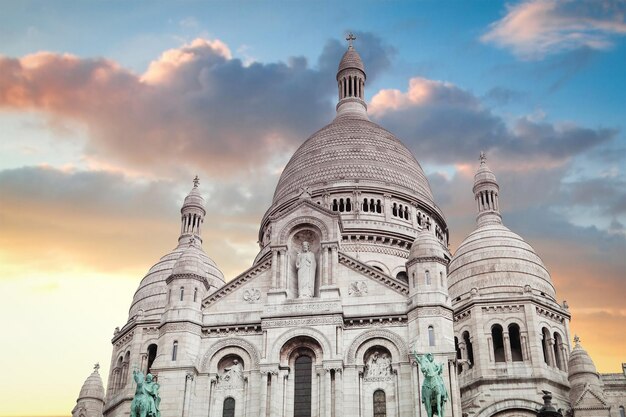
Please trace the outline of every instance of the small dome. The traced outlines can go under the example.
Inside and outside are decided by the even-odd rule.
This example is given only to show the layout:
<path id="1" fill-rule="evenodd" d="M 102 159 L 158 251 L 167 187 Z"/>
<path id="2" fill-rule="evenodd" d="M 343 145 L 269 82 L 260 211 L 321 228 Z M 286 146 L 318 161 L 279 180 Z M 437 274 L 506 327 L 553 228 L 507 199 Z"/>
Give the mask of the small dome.
<path id="1" fill-rule="evenodd" d="M 450 296 L 454 299 L 470 292 L 473 288 L 477 288 L 482 296 L 510 294 L 520 294 L 529 290 L 538 292 L 554 300 L 555 296 L 555 290 L 548 271 L 540 258 L 535 252 L 532 247 L 519 236 L 500 223 L 483 225 L 474 230 L 460 245 L 452 258 L 449 269 Z"/>
<path id="2" fill-rule="evenodd" d="M 178 259 L 174 265 L 171 272 L 172 275 L 176 275 L 191 274 L 203 277 L 208 277 L 208 270 L 204 261 L 205 255 L 200 249 L 195 241 L 191 242 L 188 247 Z"/>
<path id="3" fill-rule="evenodd" d="M 346 69 L 357 69 L 361 71 L 365 74 L 365 70 L 363 62 L 360 56 L 356 50 L 351 46 L 344 54 L 340 62 L 338 69 L 338 75 L 342 71 Z"/>
<path id="4" fill-rule="evenodd" d="M 419 258 L 430 258 L 435 257 L 444 259 L 444 248 L 431 231 L 424 229 L 419 232 L 411 247 L 408 260 Z"/>
<path id="5" fill-rule="evenodd" d="M 202 209 L 204 212 L 205 201 L 199 191 L 197 185 L 195 185 L 190 192 L 185 198 L 181 211 L 188 207 L 196 207 Z"/>
<path id="6" fill-rule="evenodd" d="M 141 309 L 144 313 L 144 317 L 150 318 L 159 318 L 162 313 L 167 302 L 167 288 L 166 281 L 168 277 L 172 275 L 174 267 L 177 262 L 189 248 L 189 242 L 181 239 L 181 243 L 171 252 L 162 257 L 148 272 L 142 280 L 134 296 L 129 313 L 129 319 L 138 314 Z M 210 259 L 197 242 L 193 248 L 194 257 L 201 260 L 203 266 L 198 268 L 203 270 L 209 284 L 213 288 L 218 288 L 224 285 L 224 277 L 222 272 L 218 268 L 214 261 Z"/>
<path id="7" fill-rule="evenodd" d="M 104 400 L 105 393 L 102 380 L 96 368 L 92 373 L 85 381 L 80 391 L 79 399 L 91 398 L 100 400 Z"/>
<path id="8" fill-rule="evenodd" d="M 582 376 L 586 374 L 585 380 L 592 383 L 598 383 L 598 376 L 596 368 L 592 360 L 587 351 L 582 348 L 577 337 L 575 338 L 577 345 L 572 349 L 568 363 L 568 379 L 572 379 L 576 376 Z"/>
<path id="9" fill-rule="evenodd" d="M 484 151 L 480 157 L 480 166 L 475 174 L 474 183 L 474 189 L 482 184 L 486 183 L 490 183 L 497 186 L 497 180 L 495 175 L 493 172 L 488 166 L 486 162 L 486 157 Z"/>

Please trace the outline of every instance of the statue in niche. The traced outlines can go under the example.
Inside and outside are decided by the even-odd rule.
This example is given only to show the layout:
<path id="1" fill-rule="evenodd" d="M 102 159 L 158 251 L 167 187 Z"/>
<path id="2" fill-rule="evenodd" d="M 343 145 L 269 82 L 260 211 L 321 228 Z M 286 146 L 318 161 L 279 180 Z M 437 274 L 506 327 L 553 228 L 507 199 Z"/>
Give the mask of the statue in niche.
<path id="1" fill-rule="evenodd" d="M 385 353 L 381 353 L 377 351 L 370 356 L 367 364 L 367 368 L 366 377 L 371 378 L 386 377 L 390 375 L 391 369 L 391 360 L 389 356 Z"/>
<path id="2" fill-rule="evenodd" d="M 243 368 L 238 359 L 234 359 L 232 365 L 229 367 L 224 368 L 224 372 L 220 379 L 220 384 L 222 387 L 233 388 L 239 388 L 243 386 L 243 379 L 244 381 L 243 372 Z"/>
<path id="3" fill-rule="evenodd" d="M 297 253 L 296 263 L 296 267 L 298 279 L 298 290 L 299 298 L 310 298 L 314 296 L 314 291 L 316 267 L 315 255 L 309 250 L 309 242 L 305 240 L 302 244 L 302 252 Z"/>
<path id="4" fill-rule="evenodd" d="M 443 368 L 443 364 L 435 362 L 432 354 L 421 355 L 414 351 L 413 355 L 421 370 L 425 378 L 422 388 L 422 403 L 424 404 L 428 417 L 433 417 L 434 413 L 439 417 L 443 417 L 445 402 L 447 402 L 448 394 L 442 376 Z"/>

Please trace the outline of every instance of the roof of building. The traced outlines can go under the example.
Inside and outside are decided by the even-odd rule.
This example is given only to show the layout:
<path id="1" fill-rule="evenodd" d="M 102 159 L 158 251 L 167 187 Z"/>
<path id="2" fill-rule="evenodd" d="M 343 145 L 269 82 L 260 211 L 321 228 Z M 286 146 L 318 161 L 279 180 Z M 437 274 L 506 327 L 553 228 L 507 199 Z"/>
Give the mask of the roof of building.
<path id="1" fill-rule="evenodd" d="M 420 258 L 439 258 L 444 259 L 444 249 L 441 243 L 434 235 L 432 231 L 424 229 L 418 234 L 411 247 L 408 260 Z"/>
<path id="2" fill-rule="evenodd" d="M 294 195 L 302 188 L 321 189 L 341 185 L 371 184 L 383 187 L 392 186 L 414 195 L 433 207 L 433 197 L 429 183 L 421 167 L 409 149 L 391 133 L 366 118 L 351 114 L 347 114 L 335 118 L 332 122 L 309 137 L 294 154 L 284 169 L 275 191 L 273 202 L 277 204 L 284 199 Z"/>
<path id="3" fill-rule="evenodd" d="M 509 293 L 522 293 L 527 285 L 535 292 L 542 293 L 554 300 L 555 296 L 555 290 L 548 272 L 543 262 L 533 249 L 524 239 L 500 223 L 492 223 L 477 228 L 465 238 L 456 251 L 450 264 L 449 271 L 449 290 L 451 298 L 455 299 L 473 288 L 477 288 L 481 295 Z"/>
<path id="4" fill-rule="evenodd" d="M 82 386 L 79 396 L 78 400 L 88 398 L 92 398 L 102 400 L 104 400 L 105 393 L 102 380 L 98 371 L 99 365 L 94 366 L 94 370 L 85 381 Z"/>
<path id="5" fill-rule="evenodd" d="M 338 69 L 338 73 L 346 69 L 357 69 L 362 71 L 365 73 L 364 65 L 359 54 L 353 47 L 349 47 L 347 51 L 344 54 L 339 64 Z"/>

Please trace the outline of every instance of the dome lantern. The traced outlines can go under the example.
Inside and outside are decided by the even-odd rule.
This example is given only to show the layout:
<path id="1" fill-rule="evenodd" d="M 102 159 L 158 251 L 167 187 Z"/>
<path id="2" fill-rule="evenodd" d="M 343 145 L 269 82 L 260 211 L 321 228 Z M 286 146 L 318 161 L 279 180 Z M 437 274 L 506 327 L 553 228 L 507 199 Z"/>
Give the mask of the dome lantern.
<path id="1" fill-rule="evenodd" d="M 502 224 L 501 215 L 499 209 L 499 187 L 495 175 L 487 165 L 486 156 L 484 152 L 480 152 L 480 166 L 475 175 L 473 190 L 478 211 L 477 220 L 478 225 L 497 224 Z"/>
<path id="2" fill-rule="evenodd" d="M 340 62 L 336 78 L 338 83 L 338 93 L 337 116 L 345 114 L 357 115 L 367 118 L 367 106 L 364 100 L 364 90 L 366 78 L 366 74 L 364 66 L 360 56 L 354 48 L 353 42 L 357 38 L 350 32 L 346 38 L 349 45 Z"/>
<path id="3" fill-rule="evenodd" d="M 201 228 L 206 212 L 204 207 L 205 201 L 198 189 L 199 179 L 197 175 L 196 175 L 193 181 L 193 187 L 185 199 L 181 209 L 181 231 L 179 239 L 180 243 L 183 239 L 196 238 L 202 243 L 201 232 Z"/>

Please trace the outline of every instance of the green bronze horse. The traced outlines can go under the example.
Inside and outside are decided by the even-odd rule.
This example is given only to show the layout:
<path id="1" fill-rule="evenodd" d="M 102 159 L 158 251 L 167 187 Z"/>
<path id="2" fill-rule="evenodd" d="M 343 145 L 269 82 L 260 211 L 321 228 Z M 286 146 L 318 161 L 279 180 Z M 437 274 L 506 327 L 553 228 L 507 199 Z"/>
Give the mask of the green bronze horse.
<path id="1" fill-rule="evenodd" d="M 433 417 L 434 413 L 439 417 L 443 417 L 445 403 L 449 397 L 442 377 L 443 368 L 443 364 L 435 362 L 432 354 L 420 355 L 416 352 L 412 352 L 415 358 L 420 367 L 425 379 L 422 385 L 422 402 L 425 406 L 428 417 Z"/>
<path id="2" fill-rule="evenodd" d="M 159 384 L 153 381 L 153 377 L 149 372 L 144 379 L 142 371 L 133 370 L 133 377 L 137 385 L 135 395 L 131 403 L 131 417 L 160 417 L 160 411 L 159 409 L 160 399 L 158 391 L 159 387 Z"/>

